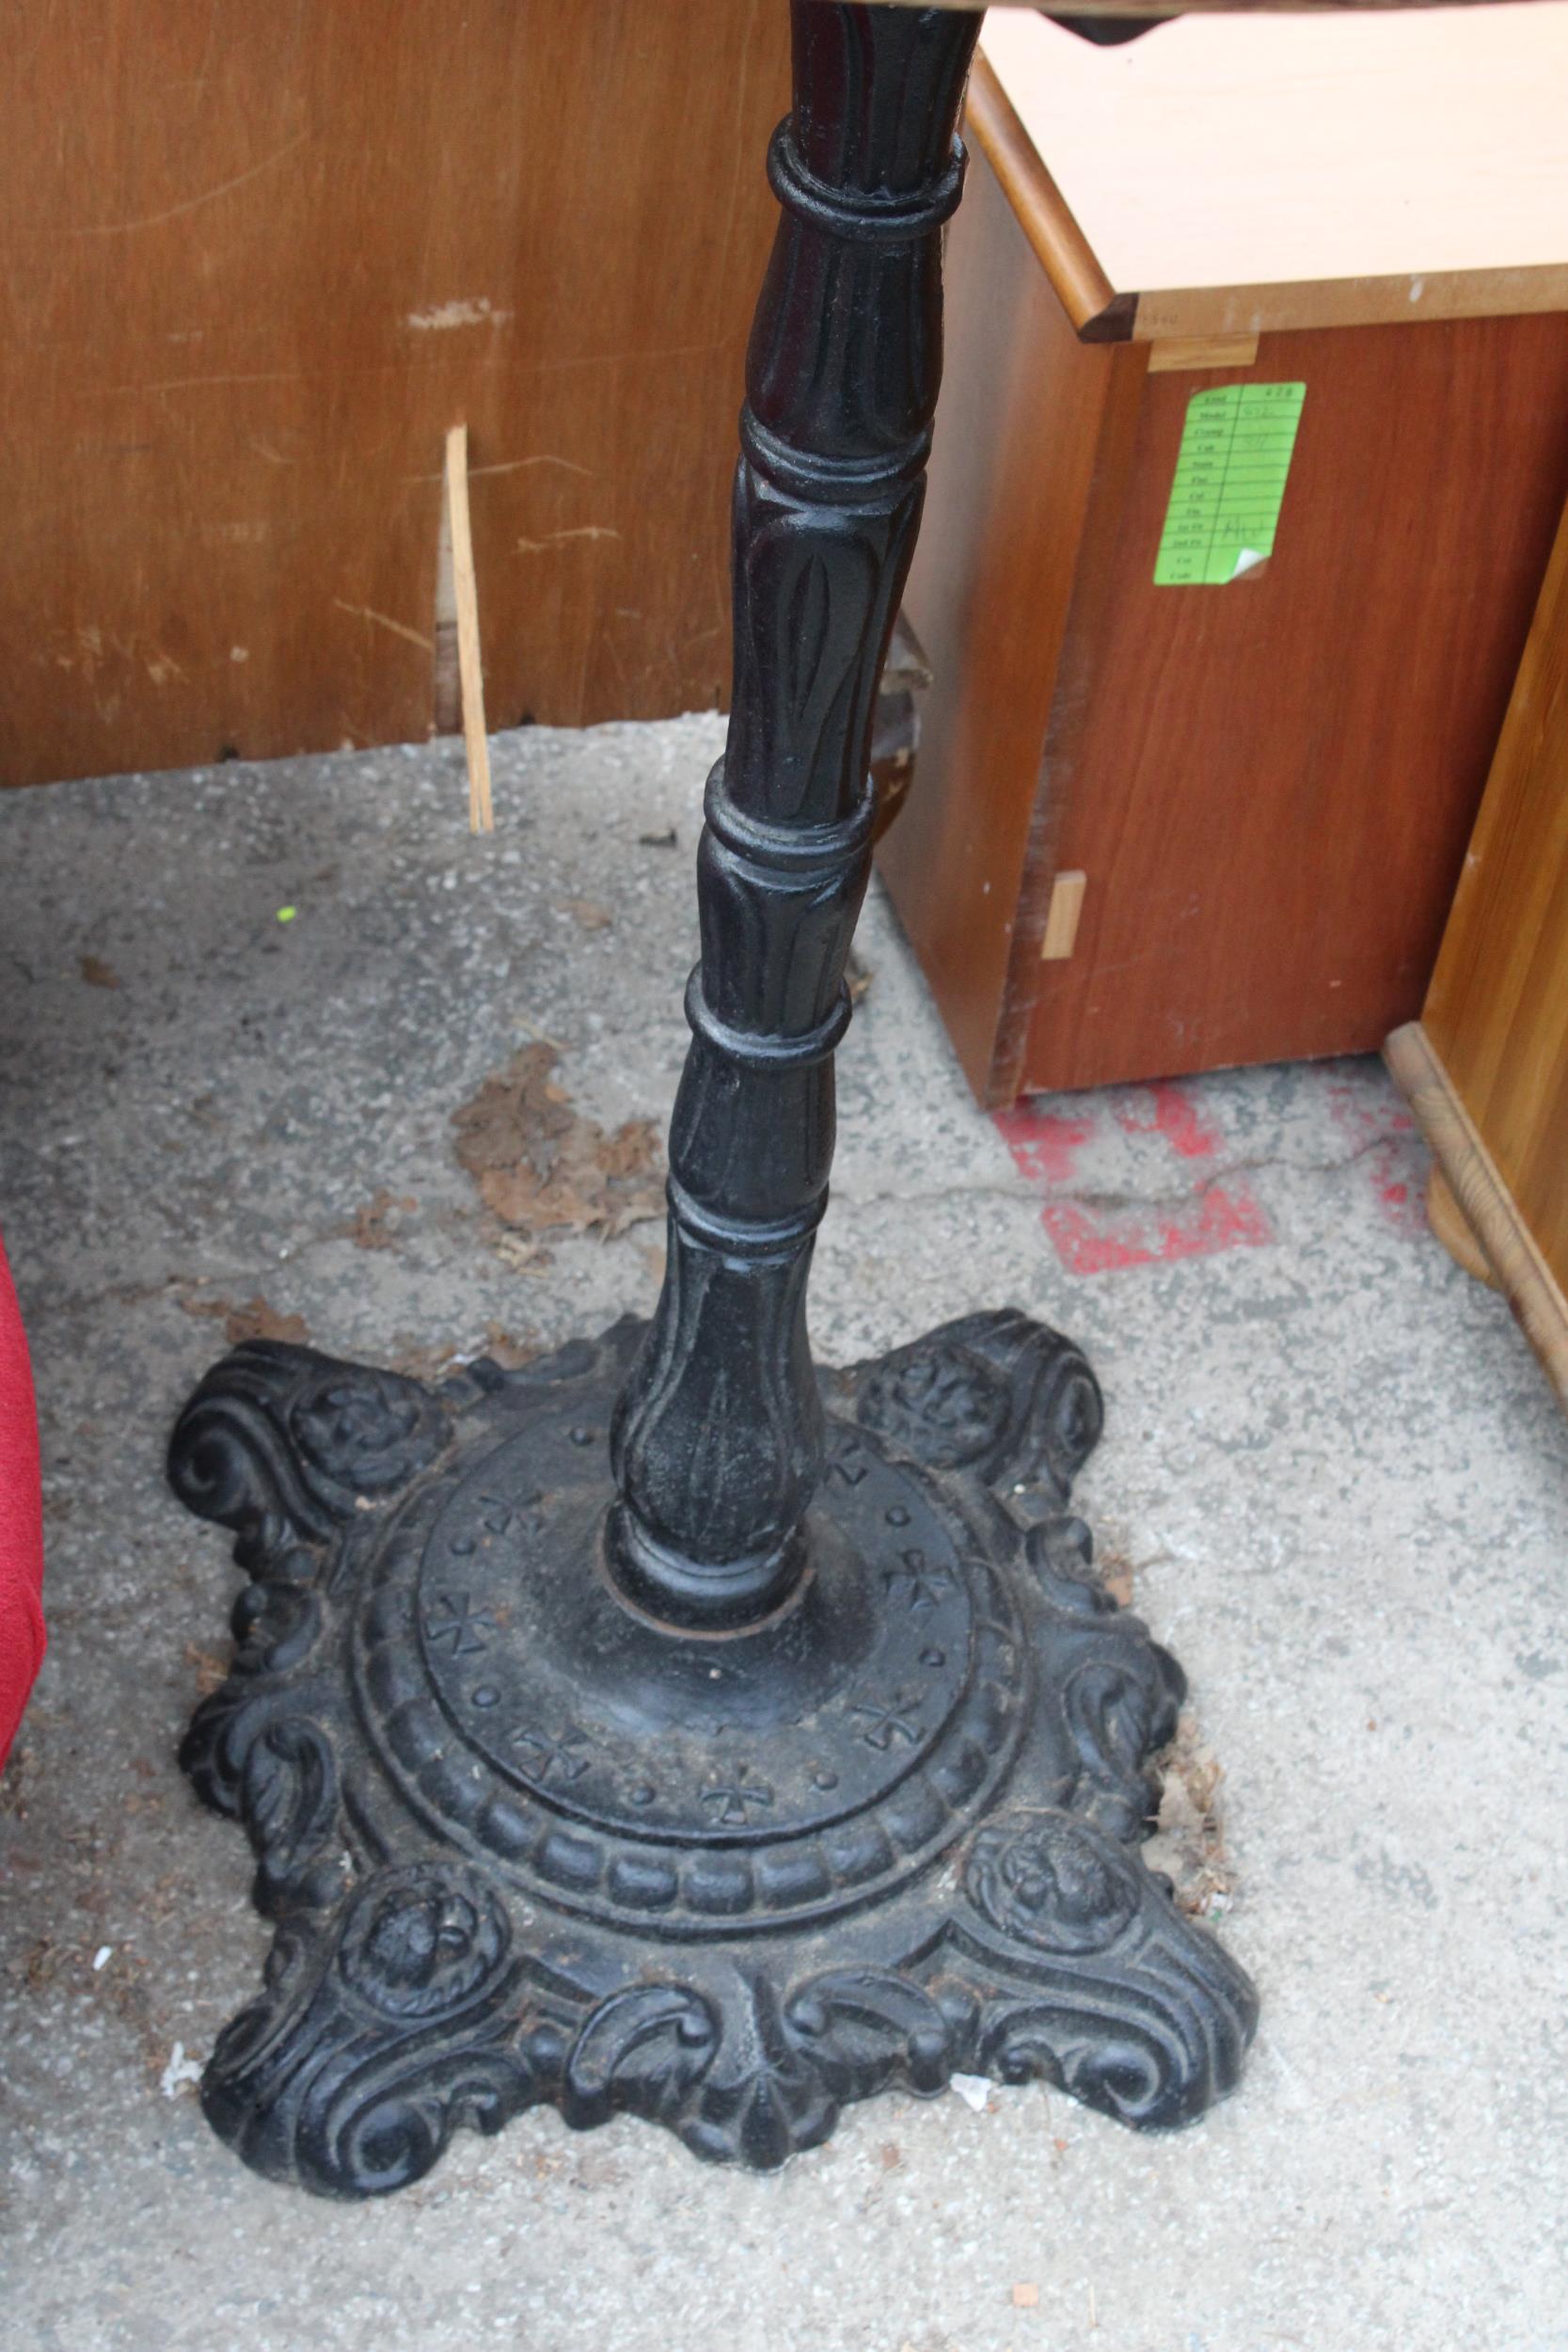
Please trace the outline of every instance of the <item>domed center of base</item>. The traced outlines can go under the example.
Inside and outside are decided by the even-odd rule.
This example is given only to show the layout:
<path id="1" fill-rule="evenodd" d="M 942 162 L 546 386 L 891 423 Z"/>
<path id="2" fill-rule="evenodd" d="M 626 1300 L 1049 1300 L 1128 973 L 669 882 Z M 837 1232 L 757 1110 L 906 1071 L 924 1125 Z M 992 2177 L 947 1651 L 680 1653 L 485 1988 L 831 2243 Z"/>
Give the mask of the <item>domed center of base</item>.
<path id="1" fill-rule="evenodd" d="M 806 1527 L 810 1571 L 785 1609 L 751 1632 L 717 1637 L 662 1628 L 629 1605 L 606 1570 L 610 1387 L 584 1383 L 522 1401 L 436 1476 L 391 1528 L 371 1571 L 354 1650 L 368 1726 L 403 1792 L 443 1831 L 537 1888 L 594 1911 L 800 1909 L 906 1873 L 960 1831 L 973 1804 L 1006 1766 L 1018 1725 L 1026 1661 L 1003 1584 L 965 1560 L 962 1528 L 934 1501 L 921 1477 L 858 1424 L 830 1420 L 825 1474 Z"/>
<path id="2" fill-rule="evenodd" d="M 598 1438 L 558 1457 L 548 1431 L 535 1422 L 463 1481 L 439 1511 L 423 1546 L 417 1584 L 418 1639 L 430 1683 L 458 1731 L 499 1777 L 586 1824 L 639 1837 L 764 1841 L 820 1827 L 865 1806 L 903 1778 L 937 1742 L 970 1680 L 974 1616 L 958 1553 L 947 1527 L 899 1470 L 846 1430 L 823 1500 L 807 1520 L 809 1575 L 785 1612 L 750 1633 L 718 1638 L 662 1629 L 626 1605 L 606 1571 L 605 1540 L 610 1500 Z"/>

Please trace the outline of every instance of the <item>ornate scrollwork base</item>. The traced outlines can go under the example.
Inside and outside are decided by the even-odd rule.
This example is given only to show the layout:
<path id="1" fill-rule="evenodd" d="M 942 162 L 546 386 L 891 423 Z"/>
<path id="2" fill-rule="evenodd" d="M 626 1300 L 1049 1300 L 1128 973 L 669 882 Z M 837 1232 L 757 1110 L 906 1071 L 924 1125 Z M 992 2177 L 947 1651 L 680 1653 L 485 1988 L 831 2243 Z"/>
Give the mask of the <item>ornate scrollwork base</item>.
<path id="1" fill-rule="evenodd" d="M 255 1901 L 277 1927 L 262 1994 L 220 2036 L 201 2086 L 209 2120 L 257 2170 L 328 2194 L 363 2198 L 420 2178 L 460 2125 L 489 2132 L 542 2099 L 580 2128 L 626 2111 L 667 2125 L 701 2156 L 767 2169 L 828 2137 L 844 2104 L 892 2086 L 934 2092 L 957 2071 L 1047 2081 L 1140 2128 L 1184 2123 L 1233 2085 L 1257 2013 L 1247 1978 L 1139 1860 L 1154 1805 L 1148 1761 L 1174 1731 L 1180 1670 L 1100 1585 L 1068 1494 L 1101 1425 L 1097 1385 L 1069 1343 L 1012 1312 L 969 1318 L 878 1361 L 822 1375 L 827 1469 L 806 1524 L 812 1571 L 776 1616 L 738 1635 L 674 1631 L 643 1614 L 606 1569 L 610 1416 L 642 1331 L 629 1321 L 518 1374 L 480 1363 L 437 1388 L 267 1342 L 240 1347 L 201 1383 L 174 1433 L 169 1475 L 191 1509 L 231 1529 L 249 1581 L 235 1608 L 232 1672 L 194 1718 L 181 1757 L 204 1801 L 245 1824 L 258 1858 Z"/>

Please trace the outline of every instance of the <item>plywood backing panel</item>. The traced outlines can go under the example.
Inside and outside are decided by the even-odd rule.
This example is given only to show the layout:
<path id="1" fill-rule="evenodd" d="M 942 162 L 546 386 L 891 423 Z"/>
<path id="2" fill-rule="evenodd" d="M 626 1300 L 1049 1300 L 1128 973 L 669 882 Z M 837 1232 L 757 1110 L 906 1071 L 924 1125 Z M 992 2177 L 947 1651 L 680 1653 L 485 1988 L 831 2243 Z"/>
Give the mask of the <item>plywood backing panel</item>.
<path id="1" fill-rule="evenodd" d="M 759 0 L 604 0 L 567 9 L 549 0 L 402 0 L 394 10 L 295 0 L 262 11 L 232 0 L 0 0 L 7 131 L 0 147 L 0 376 L 7 530 L 0 536 L 0 778 L 11 782 L 422 737 L 430 726 L 442 441 L 450 424 L 469 425 L 474 532 L 492 724 L 656 716 L 717 701 L 727 665 L 726 505 L 748 319 L 776 216 L 762 171 L 767 135 L 788 103 L 786 11 Z"/>
<path id="2" fill-rule="evenodd" d="M 1055 863 L 1088 876 L 1073 960 L 1040 965 L 1024 1082 L 1050 1089 L 1376 1046 L 1419 1009 L 1568 484 L 1568 318 L 1525 318 L 1263 337 L 1254 369 L 1146 378 L 1132 469 L 1121 505 L 1106 619 L 1081 692 L 1085 712 L 1069 779 L 1046 769 L 1045 790 L 1061 801 Z M 1228 586 L 1154 588 L 1154 563 L 1189 396 L 1222 382 L 1305 380 L 1306 405 L 1272 559 Z"/>
<path id="3" fill-rule="evenodd" d="M 1036 781 L 1076 577 L 1079 533 L 1090 495 L 1114 361 L 1122 356 L 1079 343 L 985 157 L 976 151 L 949 242 L 947 342 L 953 364 L 937 422 L 923 529 L 904 603 L 932 669 L 912 784 L 899 818 L 879 845 L 879 863 L 973 1086 L 985 1095 L 1013 957 L 1037 957 L 1043 901 L 1030 941 L 1021 941 L 1013 921 L 1037 815 Z M 1032 519 L 1042 506 L 1054 520 L 1043 536 Z"/>

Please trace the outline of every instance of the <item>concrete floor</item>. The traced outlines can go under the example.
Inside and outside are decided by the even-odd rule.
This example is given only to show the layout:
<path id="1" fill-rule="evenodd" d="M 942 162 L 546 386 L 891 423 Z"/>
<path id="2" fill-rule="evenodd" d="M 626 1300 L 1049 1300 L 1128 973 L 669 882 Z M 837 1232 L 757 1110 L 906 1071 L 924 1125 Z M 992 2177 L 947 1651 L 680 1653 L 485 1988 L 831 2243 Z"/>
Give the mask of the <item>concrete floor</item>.
<path id="1" fill-rule="evenodd" d="M 1561 2352 L 1568 2344 L 1568 2152 L 1562 1871 L 1568 1441 L 1505 1308 L 1449 1263 L 1418 1215 L 1423 1155 L 1376 1064 L 1263 1071 L 1037 1105 L 1004 1132 L 974 1109 L 886 912 L 870 907 L 861 943 L 875 977 L 841 1059 L 841 1151 L 813 1293 L 819 1350 L 845 1359 L 978 1306 L 1016 1301 L 1084 1340 L 1108 1391 L 1109 1431 L 1083 1488 L 1103 1549 L 1189 1670 L 1203 1734 L 1221 1761 L 1231 1894 L 1222 1931 L 1262 1986 L 1265 2023 L 1243 2090 L 1189 2134 L 1142 2141 L 1040 2090 L 857 2108 L 827 2149 L 768 2179 L 716 2175 L 639 2123 L 577 2138 L 548 2111 L 454 2149 L 427 2184 L 383 2207 L 325 2207 L 251 2178 L 207 2132 L 189 2079 L 219 2023 L 250 1991 L 266 1938 L 247 1911 L 245 1842 L 191 1801 L 172 1759 L 236 1589 L 226 1543 L 166 1495 L 159 1454 L 174 1408 L 222 1343 L 223 1311 L 259 1298 L 330 1347 L 394 1361 L 420 1344 L 547 1343 L 655 1298 L 659 1231 L 560 1243 L 522 1272 L 500 1262 L 450 1143 L 449 1114 L 528 1037 L 553 1039 L 576 1104 L 605 1121 L 666 1112 L 684 1046 L 679 988 L 692 952 L 691 851 L 715 721 L 499 739 L 495 839 L 470 841 L 454 745 L 0 795 L 0 1213 L 36 1348 L 49 1516 L 51 1655 L 1 1793 L 5 2135 L 0 2337 L 45 2352 L 277 2352 L 507 2345 L 541 2352 Z M 418 1204 L 391 1214 L 389 1248 L 365 1249 L 344 1230 L 381 1189 Z"/>

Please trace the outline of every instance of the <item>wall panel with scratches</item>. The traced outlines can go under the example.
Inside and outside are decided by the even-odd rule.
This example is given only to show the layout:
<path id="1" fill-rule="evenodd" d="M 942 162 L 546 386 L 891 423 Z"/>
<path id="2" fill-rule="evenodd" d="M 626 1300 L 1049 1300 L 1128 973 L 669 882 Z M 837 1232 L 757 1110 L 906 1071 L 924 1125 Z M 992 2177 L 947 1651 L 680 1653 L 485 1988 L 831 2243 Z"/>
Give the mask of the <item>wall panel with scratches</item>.
<path id="1" fill-rule="evenodd" d="M 604 0 L 563 10 L 555 0 L 402 0 L 395 9 L 289 0 L 263 10 L 222 0 L 0 0 L 8 132 L 0 146 L 0 400 L 5 528 L 0 533 L 0 780 L 8 784 L 419 738 L 430 731 L 443 435 L 467 421 L 491 723 L 656 717 L 718 701 L 727 667 L 726 503 L 748 320 L 776 216 L 762 169 L 767 135 L 787 103 L 787 13 L 761 0 Z"/>

